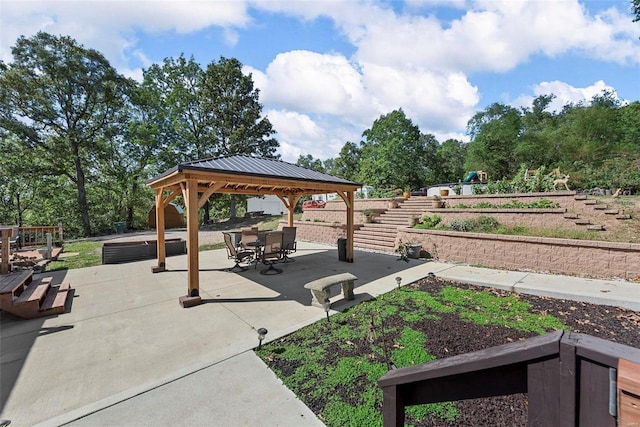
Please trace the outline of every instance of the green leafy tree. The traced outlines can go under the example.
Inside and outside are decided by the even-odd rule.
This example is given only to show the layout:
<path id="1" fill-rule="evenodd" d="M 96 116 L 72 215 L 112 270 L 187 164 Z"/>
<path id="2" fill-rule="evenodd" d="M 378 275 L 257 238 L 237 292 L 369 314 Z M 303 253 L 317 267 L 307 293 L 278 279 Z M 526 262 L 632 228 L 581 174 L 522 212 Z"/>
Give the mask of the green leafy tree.
<path id="1" fill-rule="evenodd" d="M 434 177 L 432 183 L 453 183 L 461 181 L 465 176 L 465 171 L 464 164 L 466 156 L 467 144 L 455 139 L 450 139 L 445 141 L 436 148 L 436 160 L 434 163 Z"/>
<path id="2" fill-rule="evenodd" d="M 632 11 L 634 15 L 634 17 L 633 22 L 637 22 L 640 21 L 640 0 L 632 0 Z"/>
<path id="3" fill-rule="evenodd" d="M 84 48 L 69 37 L 57 37 L 41 32 L 30 38 L 20 37 L 12 49 L 13 62 L 2 66 L 0 77 L 0 101 L 4 106 L 1 110 L 0 127 L 20 141 L 23 156 L 37 156 L 42 160 L 39 173 L 65 177 L 74 184 L 77 198 L 77 209 L 84 236 L 92 233 L 90 209 L 87 194 L 87 180 L 99 172 L 101 162 L 109 152 L 107 145 L 122 131 L 126 118 L 126 95 L 131 83 L 120 75 L 98 51 Z"/>
<path id="4" fill-rule="evenodd" d="M 192 57 L 187 59 L 182 55 L 176 59 L 167 57 L 161 65 L 155 64 L 145 71 L 138 104 L 147 111 L 141 118 L 144 122 L 137 131 L 149 130 L 155 127 L 154 137 L 160 137 L 163 148 L 158 157 L 159 168 L 163 170 L 174 166 L 178 163 L 214 156 L 216 152 L 216 142 L 212 139 L 210 122 L 203 108 L 203 88 L 204 72 L 198 63 Z M 156 108 L 156 114 L 152 113 L 152 108 Z"/>
<path id="5" fill-rule="evenodd" d="M 515 174 L 519 165 L 515 156 L 515 151 L 521 129 L 521 115 L 515 108 L 499 103 L 494 103 L 483 111 L 476 113 L 468 123 L 467 128 L 472 139 L 468 149 L 468 155 L 465 165 L 466 170 L 484 170 L 497 179 L 507 178 Z"/>
<path id="6" fill-rule="evenodd" d="M 400 109 L 394 111 L 375 120 L 371 128 L 363 132 L 364 139 L 361 143 L 361 158 L 359 178 L 362 182 L 377 188 L 398 189 L 418 188 L 426 181 L 430 168 L 433 164 L 438 143 L 432 135 L 422 135 L 419 129 Z"/>
<path id="7" fill-rule="evenodd" d="M 296 165 L 319 172 L 325 173 L 326 171 L 324 167 L 323 162 L 319 159 L 314 159 L 312 155 L 308 154 L 306 156 L 300 155 L 297 161 L 296 160 Z"/>
<path id="8" fill-rule="evenodd" d="M 548 165 L 556 163 L 559 153 L 560 143 L 557 138 L 558 122 L 558 116 L 547 110 L 549 106 L 555 97 L 555 95 L 541 95 L 534 100 L 531 108 L 522 108 L 522 131 L 518 138 L 514 152 L 515 160 L 518 164 L 523 164 L 530 169 L 536 169 L 541 165 Z"/>
<path id="9" fill-rule="evenodd" d="M 219 61 L 210 63 L 205 72 L 202 91 L 203 96 L 201 104 L 211 132 L 210 137 L 217 155 L 253 155 L 262 157 L 279 158 L 276 151 L 279 146 L 278 141 L 272 136 L 275 132 L 267 117 L 262 117 L 262 106 L 259 102 L 259 90 L 254 87 L 252 76 L 242 74 L 242 64 L 235 58 L 230 59 L 221 57 Z M 236 217 L 236 195 L 231 194 L 230 199 L 229 213 L 231 219 Z M 208 203 L 205 207 L 205 222 L 208 218 Z"/>
<path id="10" fill-rule="evenodd" d="M 335 161 L 333 175 L 353 181 L 357 180 L 359 175 L 362 153 L 358 145 L 352 142 L 346 142 Z"/>
<path id="11" fill-rule="evenodd" d="M 210 63 L 206 70 L 203 85 L 202 107 L 208 119 L 207 123 L 210 127 L 214 145 L 217 155 L 234 155 L 243 154 L 263 157 L 278 158 L 276 151 L 279 146 L 278 141 L 272 136 L 275 132 L 267 117 L 262 117 L 262 106 L 259 102 L 259 90 L 255 89 L 251 75 L 242 74 L 242 64 L 235 58 L 230 59 L 222 57 L 219 61 Z"/>

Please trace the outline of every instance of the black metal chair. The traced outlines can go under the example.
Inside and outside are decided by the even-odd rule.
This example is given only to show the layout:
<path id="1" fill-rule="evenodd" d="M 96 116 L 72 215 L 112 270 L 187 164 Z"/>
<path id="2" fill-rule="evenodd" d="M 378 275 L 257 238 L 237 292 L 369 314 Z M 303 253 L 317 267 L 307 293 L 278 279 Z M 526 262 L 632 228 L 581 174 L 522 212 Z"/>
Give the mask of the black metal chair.
<path id="1" fill-rule="evenodd" d="M 283 226 L 282 230 L 283 234 L 283 262 L 292 262 L 296 260 L 287 256 L 290 254 L 296 252 L 296 227 Z"/>
<path id="2" fill-rule="evenodd" d="M 255 251 L 242 249 L 240 250 L 236 249 L 235 245 L 233 244 L 232 237 L 229 233 L 223 233 L 227 251 L 228 259 L 234 259 L 235 265 L 226 271 L 232 271 L 239 267 L 243 271 L 247 269 L 249 264 L 253 263 L 255 256 Z M 247 264 L 246 266 L 242 266 L 241 263 Z"/>
<path id="3" fill-rule="evenodd" d="M 279 274 L 283 272 L 283 270 L 274 267 L 274 264 L 282 260 L 284 256 L 283 247 L 283 231 L 273 231 L 265 233 L 264 247 L 261 253 L 261 260 L 264 264 L 269 266 L 268 268 L 260 271 L 260 274 L 264 275 Z"/>

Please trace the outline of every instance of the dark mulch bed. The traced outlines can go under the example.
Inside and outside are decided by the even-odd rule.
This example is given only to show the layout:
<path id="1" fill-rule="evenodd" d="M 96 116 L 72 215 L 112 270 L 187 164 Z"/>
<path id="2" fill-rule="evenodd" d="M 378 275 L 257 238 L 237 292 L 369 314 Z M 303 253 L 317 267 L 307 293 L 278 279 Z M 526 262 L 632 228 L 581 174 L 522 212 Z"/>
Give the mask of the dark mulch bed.
<path id="1" fill-rule="evenodd" d="M 530 312 L 552 315 L 568 326 L 571 330 L 634 347 L 640 348 L 640 313 L 620 308 L 520 294 L 518 298 L 531 304 Z M 457 315 L 448 315 L 442 320 L 423 329 L 428 333 L 431 353 L 440 358 L 479 350 L 534 336 L 534 333 L 526 333 L 503 327 L 488 327 L 462 322 Z M 520 426 L 527 425 L 527 397 L 525 393 L 507 396 L 459 401 L 454 404 L 460 409 L 460 418 L 450 423 L 443 421 L 421 424 L 427 426 Z M 426 278 L 415 286 L 419 289 L 432 293 L 440 291 L 443 287 L 452 283 Z M 488 289 L 462 283 L 455 283 L 458 288 L 479 290 Z M 508 292 L 491 289 L 495 295 L 508 295 Z"/>
<path id="2" fill-rule="evenodd" d="M 619 308 L 520 294 L 518 298 L 531 304 L 530 312 L 554 316 L 566 325 L 573 331 L 586 334 L 638 348 L 640 348 L 640 313 Z M 470 352 L 525 339 L 536 335 L 536 333 L 519 331 L 505 326 L 484 326 L 462 321 L 458 315 L 439 313 L 440 319 L 426 319 L 412 324 L 412 328 L 419 329 L 428 336 L 429 353 L 439 359 Z M 518 426 L 527 425 L 527 394 L 515 395 L 459 401 L 455 403 L 461 415 L 454 422 L 442 421 L 430 421 L 420 424 L 411 424 L 425 426 Z M 462 283 L 455 283 L 434 278 L 427 278 L 411 286 L 432 294 L 439 292 L 443 287 L 454 285 L 462 289 L 487 290 L 498 296 L 506 296 L 510 293 L 488 288 L 484 288 Z M 385 330 L 401 330 L 402 319 L 397 316 L 385 322 Z M 321 413 L 325 403 L 311 399 L 304 402 L 317 414 Z M 338 357 L 345 351 L 338 346 L 327 351 L 333 358 Z M 284 366 L 280 365 L 278 369 L 291 372 L 296 369 L 295 365 Z M 387 336 L 385 341 L 394 343 L 397 337 Z M 344 393 L 344 398 L 348 400 L 349 393 Z"/>

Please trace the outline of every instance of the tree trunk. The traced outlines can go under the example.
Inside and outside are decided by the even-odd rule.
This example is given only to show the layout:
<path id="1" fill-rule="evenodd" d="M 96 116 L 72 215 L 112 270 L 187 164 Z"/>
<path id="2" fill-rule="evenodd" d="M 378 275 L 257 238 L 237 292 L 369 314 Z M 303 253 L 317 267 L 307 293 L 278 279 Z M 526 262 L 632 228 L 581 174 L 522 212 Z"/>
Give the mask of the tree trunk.
<path id="1" fill-rule="evenodd" d="M 235 219 L 236 217 L 236 201 L 235 194 L 230 194 L 230 204 L 229 215 L 230 219 Z"/>
<path id="2" fill-rule="evenodd" d="M 18 226 L 21 227 L 23 226 L 23 216 L 21 206 L 20 198 L 20 194 L 18 191 L 16 194 L 17 209 L 18 215 Z"/>
<path id="3" fill-rule="evenodd" d="M 210 207 L 209 200 L 207 200 L 204 205 L 203 207 L 204 211 L 204 214 L 203 223 L 206 225 L 210 224 Z"/>
<path id="4" fill-rule="evenodd" d="M 78 200 L 84 235 L 87 237 L 91 235 L 91 229 L 88 205 L 87 201 L 85 185 L 85 177 L 78 152 L 78 144 L 72 144 L 76 176 L 76 184 L 78 192 Z"/>

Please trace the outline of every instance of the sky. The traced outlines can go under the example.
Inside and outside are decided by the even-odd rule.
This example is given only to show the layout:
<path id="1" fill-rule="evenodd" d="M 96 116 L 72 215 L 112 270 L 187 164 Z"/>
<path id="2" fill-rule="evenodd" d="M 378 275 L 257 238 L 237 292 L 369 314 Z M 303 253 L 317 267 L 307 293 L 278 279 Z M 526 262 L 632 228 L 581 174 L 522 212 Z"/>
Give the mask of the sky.
<path id="1" fill-rule="evenodd" d="M 549 110 L 559 112 L 566 103 L 586 102 L 606 89 L 613 92 L 622 103 L 640 101 L 640 22 L 632 23 L 631 0 L 369 0 L 248 0 L 210 1 L 108 0 L 73 1 L 0 0 L 0 60 L 12 62 L 11 48 L 19 36 L 33 36 L 39 31 L 72 37 L 85 47 L 99 50 L 120 73 L 141 81 L 144 69 L 169 57 L 190 56 L 204 67 L 222 57 L 239 59 L 244 72 L 251 74 L 265 114 L 276 129 L 282 160 L 295 163 L 300 155 L 323 160 L 336 157 L 346 142 L 359 142 L 376 119 L 400 108 L 422 133 L 434 135 L 440 143 L 452 137 L 467 142 L 466 123 L 476 113 L 497 102 L 527 109 L 538 95 L 557 95 Z"/>

